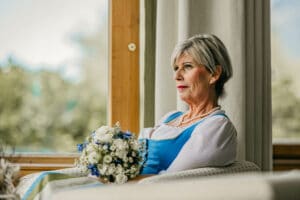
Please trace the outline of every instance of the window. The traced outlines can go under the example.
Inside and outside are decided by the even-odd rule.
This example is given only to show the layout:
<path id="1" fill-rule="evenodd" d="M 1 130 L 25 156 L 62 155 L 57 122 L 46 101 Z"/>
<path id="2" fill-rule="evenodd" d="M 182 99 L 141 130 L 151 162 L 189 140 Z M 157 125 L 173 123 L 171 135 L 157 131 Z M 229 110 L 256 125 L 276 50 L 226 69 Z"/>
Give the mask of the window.
<path id="1" fill-rule="evenodd" d="M 0 22 L 1 28 L 0 45 L 0 140 L 10 147 L 14 147 L 16 152 L 42 152 L 46 153 L 67 152 L 76 152 L 76 144 L 83 141 L 86 135 L 95 128 L 106 123 L 108 72 L 108 0 L 93 0 L 81 1 L 66 0 L 62 1 L 34 0 L 24 2 L 15 0 L 1 0 L 0 5 Z"/>
<path id="2" fill-rule="evenodd" d="M 123 128 L 130 130 L 132 130 L 137 133 L 139 121 L 139 116 L 138 112 L 139 104 L 138 100 L 139 96 L 138 78 L 139 72 L 139 57 L 138 59 L 139 51 L 139 0 L 112 0 L 107 2 L 109 9 L 109 18 L 108 27 L 110 27 L 108 39 L 109 52 L 107 56 L 109 65 L 109 77 L 109 83 L 108 94 L 109 98 L 108 102 L 109 106 L 108 113 L 108 124 L 113 124 L 115 119 L 119 119 Z M 22 155 L 17 154 L 12 157 L 7 157 L 13 162 L 19 163 L 21 167 L 21 176 L 31 173 L 46 170 L 53 170 L 73 166 L 74 160 L 77 156 L 77 154 L 70 155 L 60 154 L 36 154 Z M 128 51 L 128 43 L 135 43 L 137 47 L 135 51 Z M 8 71 L 3 65 L 3 60 L 0 60 L 1 68 L 4 72 Z M 96 85 L 103 81 L 98 76 L 98 74 L 94 74 L 98 78 L 96 83 L 92 82 Z M 82 7 L 87 6 L 84 4 L 95 1 L 79 1 L 83 4 Z M 5 12 L 1 9 L 5 7 L 0 6 L 0 13 Z M 84 91 L 86 88 L 84 90 L 80 90 L 80 96 L 82 96 Z M 128 72 L 124 73 L 121 69 L 127 69 Z M 106 16 L 99 15 L 98 17 L 102 19 Z M 4 138 L 3 132 L 1 132 L 0 137 Z M 94 41 L 86 40 L 84 41 L 88 43 Z M 134 111 L 135 112 L 128 112 L 129 108 Z M 70 5 L 76 1 L 69 1 Z M 0 24 L 3 23 L 0 18 Z M 88 51 L 93 49 L 87 48 Z M 12 2 L 8 0 L 4 2 Z M 87 132 L 81 134 L 89 134 Z M 2 57 L 2 51 L 0 54 Z M 106 33 L 105 31 L 101 33 Z"/>
<path id="3" fill-rule="evenodd" d="M 274 152 L 274 170 L 300 168 L 300 96 L 300 79 L 298 78 L 299 74 L 300 58 L 300 23 L 300 16 L 299 12 L 300 6 L 300 2 L 296 0 L 271 0 L 271 26 L 272 70 L 272 120 Z"/>

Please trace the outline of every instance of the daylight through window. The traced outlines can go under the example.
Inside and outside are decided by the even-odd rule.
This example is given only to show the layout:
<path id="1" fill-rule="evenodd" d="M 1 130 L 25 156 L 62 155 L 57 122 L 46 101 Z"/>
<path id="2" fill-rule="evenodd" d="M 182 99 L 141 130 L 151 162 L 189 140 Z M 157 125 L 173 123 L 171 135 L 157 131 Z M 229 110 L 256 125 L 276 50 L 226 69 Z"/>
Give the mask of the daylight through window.
<path id="1" fill-rule="evenodd" d="M 76 152 L 76 144 L 82 142 L 87 135 L 97 127 L 106 124 L 107 97 L 108 35 L 108 0 L 87 0 L 83 1 L 73 0 L 32 0 L 28 1 L 8 0 L 0 0 L 0 24 L 1 28 L 0 39 L 0 141 L 8 149 L 14 148 L 18 152 Z"/>

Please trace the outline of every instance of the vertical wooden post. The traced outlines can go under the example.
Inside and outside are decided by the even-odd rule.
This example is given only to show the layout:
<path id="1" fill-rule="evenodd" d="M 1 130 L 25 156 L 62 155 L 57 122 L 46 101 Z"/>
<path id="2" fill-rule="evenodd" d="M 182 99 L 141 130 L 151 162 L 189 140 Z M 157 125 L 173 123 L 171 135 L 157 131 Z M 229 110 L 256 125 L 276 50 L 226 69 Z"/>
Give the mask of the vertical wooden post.
<path id="1" fill-rule="evenodd" d="M 111 125 L 118 121 L 119 121 L 123 130 L 130 130 L 131 132 L 138 133 L 139 129 L 139 0 L 110 0 L 110 60 L 109 83 L 109 124 Z"/>

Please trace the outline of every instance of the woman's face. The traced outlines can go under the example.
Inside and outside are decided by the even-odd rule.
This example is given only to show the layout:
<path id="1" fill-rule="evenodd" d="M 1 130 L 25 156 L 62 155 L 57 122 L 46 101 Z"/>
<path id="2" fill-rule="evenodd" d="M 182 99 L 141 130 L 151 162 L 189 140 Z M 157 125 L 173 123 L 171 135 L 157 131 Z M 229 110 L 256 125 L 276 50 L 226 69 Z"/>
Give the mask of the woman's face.
<path id="1" fill-rule="evenodd" d="M 196 104 L 200 101 L 208 97 L 211 89 L 210 78 L 211 80 L 211 73 L 202 65 L 197 64 L 191 56 L 185 53 L 180 56 L 177 60 L 175 64 L 174 71 L 174 78 L 176 82 L 176 86 L 179 93 L 180 98 L 184 101 L 189 104 Z"/>

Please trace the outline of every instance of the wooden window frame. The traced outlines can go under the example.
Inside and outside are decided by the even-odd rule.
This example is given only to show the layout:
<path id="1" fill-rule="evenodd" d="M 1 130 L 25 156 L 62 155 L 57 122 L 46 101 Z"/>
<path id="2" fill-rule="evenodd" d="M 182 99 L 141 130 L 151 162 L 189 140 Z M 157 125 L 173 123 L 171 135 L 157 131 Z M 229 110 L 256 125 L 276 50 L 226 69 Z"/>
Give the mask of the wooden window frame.
<path id="1" fill-rule="evenodd" d="M 109 0 L 109 87 L 108 120 L 108 124 L 111 125 L 118 121 L 119 121 L 123 130 L 130 130 L 135 133 L 138 133 L 139 127 L 139 0 Z M 74 163 L 79 154 L 68 154 L 64 155 L 58 154 L 43 154 L 21 155 L 6 155 L 3 157 L 14 163 L 19 164 L 21 169 L 20 176 L 42 171 L 62 169 L 63 168 L 74 167 Z M 132 45 L 134 46 L 132 50 Z"/>
<path id="2" fill-rule="evenodd" d="M 296 169 L 300 169 L 300 143 L 277 143 L 273 144 L 273 170 L 276 171 L 280 171 Z"/>

